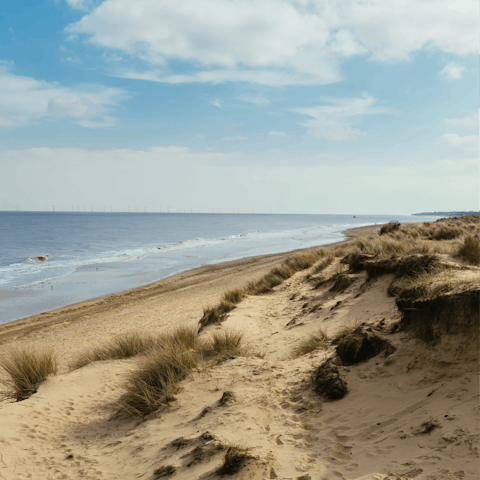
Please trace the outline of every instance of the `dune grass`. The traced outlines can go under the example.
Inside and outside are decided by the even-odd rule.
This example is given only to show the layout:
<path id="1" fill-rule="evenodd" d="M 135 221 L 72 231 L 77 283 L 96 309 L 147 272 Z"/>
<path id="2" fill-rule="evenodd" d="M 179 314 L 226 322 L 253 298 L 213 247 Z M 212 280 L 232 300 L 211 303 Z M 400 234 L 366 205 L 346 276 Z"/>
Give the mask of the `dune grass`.
<path id="1" fill-rule="evenodd" d="M 0 392 L 0 400 L 12 400 L 18 402 L 27 399 L 37 391 L 39 385 L 49 377 L 47 376 L 56 374 L 57 370 L 57 359 L 51 348 L 43 347 L 13 345 L 6 350 L 4 357 L 0 359 L 0 365 L 8 375 L 5 379 L 0 378 L 0 385 L 5 389 Z"/>
<path id="2" fill-rule="evenodd" d="M 217 470 L 217 474 L 222 475 L 232 475 L 239 472 L 245 465 L 245 461 L 257 458 L 249 454 L 249 449 L 242 447 L 238 445 L 230 445 L 227 449 L 222 466 Z"/>
<path id="3" fill-rule="evenodd" d="M 329 338 L 325 330 L 319 328 L 312 333 L 306 338 L 300 341 L 300 343 L 294 348 L 293 353 L 293 357 L 296 358 L 307 354 L 319 349 L 327 349 L 329 346 Z"/>
<path id="4" fill-rule="evenodd" d="M 221 323 L 226 314 L 233 310 L 239 302 L 240 302 L 245 298 L 246 294 L 245 290 L 240 288 L 235 288 L 224 293 L 217 306 L 204 308 L 202 317 L 199 323 L 200 327 L 200 331 L 209 325 Z"/>
<path id="5" fill-rule="evenodd" d="M 170 332 L 159 335 L 146 334 L 138 331 L 132 331 L 115 337 L 107 343 L 93 348 L 79 355 L 70 365 L 71 371 L 81 368 L 91 363 L 99 361 L 125 359 L 146 353 L 154 348 L 178 345 L 183 348 L 192 349 L 196 347 L 198 339 L 197 330 L 195 327 L 187 326 L 179 326 Z"/>
<path id="6" fill-rule="evenodd" d="M 203 311 L 203 315 L 199 322 L 199 332 L 209 325 L 220 324 L 227 314 L 231 311 L 244 299 L 246 295 L 259 295 L 269 293 L 274 287 L 279 285 L 299 271 L 309 268 L 316 263 L 318 259 L 326 255 L 326 251 L 322 247 L 308 252 L 303 252 L 295 254 L 289 257 L 281 264 L 273 269 L 258 280 L 250 282 L 245 288 L 238 288 L 225 292 L 217 305 L 210 307 L 205 307 Z"/>
<path id="7" fill-rule="evenodd" d="M 178 383 L 186 378 L 198 365 L 197 355 L 194 350 L 187 349 L 180 344 L 168 346 L 163 346 L 152 350 L 142 359 L 138 368 L 128 374 L 127 379 L 124 385 L 125 392 L 119 401 L 119 406 L 129 415 L 143 417 L 155 411 L 161 406 L 174 400 L 174 395 L 178 390 Z"/>
<path id="8" fill-rule="evenodd" d="M 270 292 L 274 287 L 279 285 L 296 273 L 311 267 L 322 257 L 325 255 L 325 250 L 321 248 L 308 252 L 298 253 L 289 257 L 279 266 L 275 267 L 261 278 L 255 282 L 250 282 L 246 290 L 248 294 L 255 295 L 260 295 Z"/>
<path id="9" fill-rule="evenodd" d="M 394 220 L 382 226 L 379 232 L 379 235 L 383 235 L 391 233 L 396 231 L 400 229 L 401 225 L 400 222 Z"/>
<path id="10" fill-rule="evenodd" d="M 245 355 L 246 351 L 242 344 L 243 342 L 243 333 L 233 330 L 221 330 L 213 333 L 210 338 L 207 339 L 202 342 L 197 350 L 199 354 L 206 358 L 216 356 L 220 356 L 224 357 Z"/>
<path id="11" fill-rule="evenodd" d="M 328 254 L 319 261 L 314 265 L 313 270 L 313 274 L 317 274 L 319 273 L 328 267 L 335 259 L 334 255 L 330 254 Z"/>
<path id="12" fill-rule="evenodd" d="M 337 342 L 347 335 L 354 332 L 356 329 L 364 323 L 364 321 L 358 318 L 353 318 L 355 319 L 350 319 L 345 321 L 338 329 L 335 334 L 331 339 L 331 343 L 335 344 Z"/>
<path id="13" fill-rule="evenodd" d="M 472 265 L 479 266 L 480 262 L 480 244 L 478 236 L 475 236 L 471 234 L 467 234 L 464 239 L 457 252 L 456 251 L 456 255 Z"/>
<path id="14" fill-rule="evenodd" d="M 81 368 L 91 363 L 99 361 L 110 360 L 124 359 L 136 356 L 154 347 L 157 341 L 155 337 L 142 334 L 136 331 L 132 331 L 116 337 L 111 340 L 108 344 L 98 346 L 80 354 L 70 365 L 71 371 Z"/>

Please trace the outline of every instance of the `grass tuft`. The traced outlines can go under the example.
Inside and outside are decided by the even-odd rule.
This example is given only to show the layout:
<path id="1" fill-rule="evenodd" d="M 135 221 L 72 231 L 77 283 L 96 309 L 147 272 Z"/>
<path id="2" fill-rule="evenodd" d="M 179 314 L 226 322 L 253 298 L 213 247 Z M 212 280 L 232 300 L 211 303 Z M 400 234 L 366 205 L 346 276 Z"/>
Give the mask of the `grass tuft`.
<path id="1" fill-rule="evenodd" d="M 313 271 L 314 275 L 319 273 L 329 266 L 335 259 L 335 258 L 332 254 L 328 254 L 314 265 Z"/>
<path id="2" fill-rule="evenodd" d="M 130 373 L 124 386 L 126 391 L 120 400 L 119 404 L 122 409 L 132 416 L 144 416 L 157 410 L 160 406 L 168 403 L 174 399 L 174 395 L 178 389 L 178 383 L 187 377 L 193 369 L 197 367 L 197 358 L 195 352 L 178 344 L 170 346 L 165 346 L 153 349 L 142 361 L 138 369 Z"/>
<path id="3" fill-rule="evenodd" d="M 71 371 L 81 368 L 91 363 L 99 361 L 125 359 L 137 356 L 145 353 L 153 349 L 169 345 L 189 349 L 196 349 L 198 339 L 197 328 L 190 326 L 180 326 L 169 333 L 154 336 L 134 331 L 115 337 L 107 344 L 92 349 L 80 355 L 70 366 Z"/>
<path id="4" fill-rule="evenodd" d="M 384 225 L 380 228 L 379 235 L 389 234 L 399 230 L 401 226 L 400 222 L 396 221 L 392 221 Z"/>
<path id="5" fill-rule="evenodd" d="M 465 237 L 463 242 L 460 247 L 456 253 L 457 256 L 465 260 L 470 264 L 478 266 L 480 263 L 480 243 L 478 237 L 470 234 Z"/>
<path id="6" fill-rule="evenodd" d="M 47 376 L 56 374 L 57 370 L 57 362 L 56 357 L 51 349 L 46 347 L 42 348 L 31 346 L 11 346 L 5 353 L 5 357 L 0 359 L 0 366 L 7 372 L 7 379 L 0 378 L 0 385 L 5 388 L 0 394 L 0 400 L 13 400 L 17 402 L 27 399 L 37 391 L 39 385 L 49 377 Z"/>
<path id="7" fill-rule="evenodd" d="M 209 325 L 216 324 L 220 324 L 226 314 L 233 310 L 239 302 L 240 303 L 245 297 L 246 293 L 244 289 L 236 288 L 224 293 L 218 305 L 213 307 L 204 308 L 203 315 L 199 323 L 200 327 L 200 331 Z"/>
<path id="8" fill-rule="evenodd" d="M 91 363 L 99 361 L 124 359 L 133 357 L 143 353 L 155 346 L 158 340 L 152 336 L 145 335 L 135 331 L 117 336 L 105 345 L 96 347 L 79 355 L 77 359 L 70 364 L 71 371 L 81 368 Z"/>
<path id="9" fill-rule="evenodd" d="M 223 465 L 216 472 L 221 475 L 232 475 L 239 472 L 245 465 L 245 461 L 256 458 L 249 453 L 247 449 L 236 445 L 228 446 L 225 456 Z"/>
<path id="10" fill-rule="evenodd" d="M 243 333 L 232 330 L 228 330 L 224 331 L 220 331 L 214 332 L 212 336 L 201 344 L 197 352 L 205 357 L 221 356 L 224 357 L 236 356 L 240 356 L 246 353 L 245 349 L 242 347 Z"/>
<path id="11" fill-rule="evenodd" d="M 356 318 L 347 321 L 342 324 L 337 331 L 334 337 L 332 337 L 331 342 L 334 344 L 340 340 L 347 335 L 354 332 L 358 327 L 364 323 L 361 319 Z"/>
<path id="12" fill-rule="evenodd" d="M 310 336 L 303 340 L 294 348 L 293 353 L 293 357 L 296 358 L 307 354 L 318 349 L 327 349 L 329 345 L 329 338 L 326 332 L 323 329 L 319 328 L 314 333 L 310 334 Z"/>

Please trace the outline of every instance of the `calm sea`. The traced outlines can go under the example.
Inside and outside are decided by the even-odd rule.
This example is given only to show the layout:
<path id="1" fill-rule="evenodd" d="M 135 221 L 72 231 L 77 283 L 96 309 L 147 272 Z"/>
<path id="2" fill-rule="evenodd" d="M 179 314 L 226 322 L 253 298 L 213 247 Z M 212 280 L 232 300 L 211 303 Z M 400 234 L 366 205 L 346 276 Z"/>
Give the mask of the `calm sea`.
<path id="1" fill-rule="evenodd" d="M 146 284 L 195 267 L 257 255 L 282 252 L 335 242 L 343 239 L 342 231 L 352 227 L 387 222 L 393 219 L 403 222 L 428 220 L 420 217 L 399 216 L 326 215 L 198 214 L 19 212 L 0 212 L 0 324 L 90 298 Z M 43 263 L 34 257 L 47 256 Z"/>

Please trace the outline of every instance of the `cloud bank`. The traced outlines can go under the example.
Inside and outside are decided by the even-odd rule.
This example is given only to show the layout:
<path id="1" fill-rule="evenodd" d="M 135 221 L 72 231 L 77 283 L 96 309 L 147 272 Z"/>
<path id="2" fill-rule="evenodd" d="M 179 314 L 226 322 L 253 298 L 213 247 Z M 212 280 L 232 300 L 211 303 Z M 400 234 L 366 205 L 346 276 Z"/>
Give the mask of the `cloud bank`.
<path id="1" fill-rule="evenodd" d="M 342 60 L 360 56 L 376 62 L 391 62 L 407 60 L 416 52 L 424 48 L 460 55 L 474 54 L 478 49 L 478 3 L 474 0 L 406 0 L 401 2 L 381 0 L 242 0 L 231 1 L 219 0 L 135 0 L 106 0 L 67 28 L 68 33 L 83 36 L 88 42 L 105 50 L 116 51 L 143 62 L 143 68 L 118 70 L 116 75 L 129 78 L 171 83 L 207 82 L 216 83 L 239 81 L 273 86 L 294 85 L 322 85 L 339 81 L 342 77 L 340 69 Z M 67 0 L 75 8 L 85 7 L 86 2 L 79 0 Z M 461 71 L 451 68 L 449 76 L 461 75 Z"/>

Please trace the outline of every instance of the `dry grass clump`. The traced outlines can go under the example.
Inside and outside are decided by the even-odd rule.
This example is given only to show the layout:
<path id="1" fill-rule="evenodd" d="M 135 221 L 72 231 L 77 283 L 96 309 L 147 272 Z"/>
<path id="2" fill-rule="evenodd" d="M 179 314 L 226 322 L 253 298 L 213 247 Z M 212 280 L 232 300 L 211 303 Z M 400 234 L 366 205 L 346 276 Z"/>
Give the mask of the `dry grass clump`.
<path id="1" fill-rule="evenodd" d="M 442 225 L 433 231 L 430 238 L 433 240 L 450 240 L 459 237 L 464 233 L 463 229 L 455 226 Z"/>
<path id="2" fill-rule="evenodd" d="M 217 470 L 217 474 L 222 475 L 232 475 L 239 472 L 245 465 L 245 461 L 257 458 L 250 454 L 247 448 L 244 448 L 237 445 L 230 445 L 227 449 L 225 456 L 223 465 Z"/>
<path id="3" fill-rule="evenodd" d="M 199 322 L 200 326 L 200 331 L 207 326 L 213 324 L 219 324 L 228 312 L 232 311 L 236 306 L 239 303 L 245 298 L 246 293 L 244 289 L 236 288 L 224 293 L 218 305 L 212 307 L 204 308 L 203 315 Z"/>
<path id="4" fill-rule="evenodd" d="M 225 330 L 214 332 L 212 336 L 201 344 L 197 352 L 205 357 L 211 357 L 215 356 L 228 357 L 240 356 L 246 354 L 246 349 L 242 346 L 243 338 L 243 333 L 233 330 Z"/>
<path id="5" fill-rule="evenodd" d="M 114 338 L 107 344 L 96 347 L 79 355 L 80 356 L 69 365 L 71 371 L 81 368 L 91 363 L 99 361 L 123 359 L 130 358 L 141 354 L 155 346 L 158 340 L 153 336 L 141 334 L 140 332 L 132 331 L 118 336 Z"/>
<path id="6" fill-rule="evenodd" d="M 327 349 L 329 346 L 329 338 L 325 330 L 319 328 L 305 339 L 304 339 L 294 348 L 293 353 L 293 357 L 296 358 L 307 354 L 318 349 Z"/>
<path id="7" fill-rule="evenodd" d="M 479 266 L 480 262 L 480 244 L 478 236 L 469 234 L 465 236 L 465 237 L 460 247 L 456 253 L 457 256 L 465 260 L 470 264 L 474 265 Z"/>
<path id="8" fill-rule="evenodd" d="M 328 254 L 314 265 L 313 270 L 313 274 L 317 274 L 319 273 L 329 266 L 333 262 L 335 258 L 332 254 Z"/>
<path id="9" fill-rule="evenodd" d="M 379 235 L 389 234 L 398 230 L 399 230 L 401 225 L 400 222 L 392 220 L 388 223 L 382 226 L 379 232 Z"/>
<path id="10" fill-rule="evenodd" d="M 274 268 L 259 280 L 255 282 L 250 282 L 247 288 L 247 294 L 258 295 L 270 292 L 272 288 L 278 285 L 298 272 L 311 267 L 318 261 L 318 259 L 325 255 L 325 249 L 318 249 L 313 251 L 305 253 L 300 253 L 293 255 L 285 260 L 280 266 Z"/>
<path id="11" fill-rule="evenodd" d="M 39 385 L 49 377 L 47 376 L 56 374 L 57 370 L 57 362 L 56 357 L 51 348 L 43 348 L 31 346 L 20 346 L 14 345 L 7 349 L 4 357 L 0 359 L 0 366 L 5 370 L 8 375 L 6 379 L 0 378 L 0 386 L 5 388 L 0 394 L 0 400 L 13 400 L 17 402 L 27 399 L 37 391 Z"/>
<path id="12" fill-rule="evenodd" d="M 410 280 L 406 287 L 402 292 L 402 297 L 419 297 L 423 296 L 432 298 L 438 295 L 446 293 L 462 286 L 473 286 L 478 280 L 457 270 L 439 267 L 430 272 L 426 272 L 418 275 Z"/>
<path id="13" fill-rule="evenodd" d="M 197 328 L 189 326 L 180 326 L 168 333 L 154 336 L 135 331 L 120 335 L 114 338 L 108 343 L 94 348 L 81 354 L 70 366 L 71 371 L 81 368 L 91 363 L 99 361 L 125 359 L 146 353 L 154 348 L 158 348 L 164 346 L 177 346 L 188 349 L 195 349 L 197 344 L 198 339 Z"/>
<path id="14" fill-rule="evenodd" d="M 191 371 L 197 367 L 198 363 L 195 351 L 186 348 L 182 348 L 180 344 L 169 346 L 164 346 L 151 350 L 147 356 L 143 358 L 137 370 L 130 372 L 124 386 L 126 391 L 118 403 L 122 409 L 132 416 L 144 416 L 155 411 L 161 406 L 166 404 L 174 399 L 174 395 L 178 388 L 178 383 L 189 375 Z"/>

